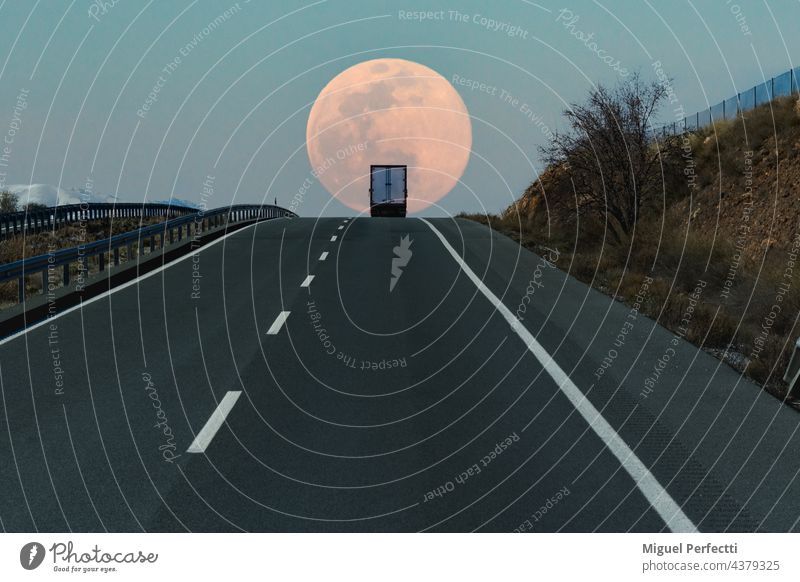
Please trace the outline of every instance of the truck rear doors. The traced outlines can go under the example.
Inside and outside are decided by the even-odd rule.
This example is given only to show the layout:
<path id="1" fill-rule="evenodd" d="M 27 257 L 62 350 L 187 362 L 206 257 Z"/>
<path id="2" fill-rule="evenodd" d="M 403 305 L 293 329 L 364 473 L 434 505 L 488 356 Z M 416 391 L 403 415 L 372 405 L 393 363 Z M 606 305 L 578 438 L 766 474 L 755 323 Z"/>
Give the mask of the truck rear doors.
<path id="1" fill-rule="evenodd" d="M 405 216 L 407 204 L 407 165 L 370 165 L 370 207 L 372 216 Z"/>

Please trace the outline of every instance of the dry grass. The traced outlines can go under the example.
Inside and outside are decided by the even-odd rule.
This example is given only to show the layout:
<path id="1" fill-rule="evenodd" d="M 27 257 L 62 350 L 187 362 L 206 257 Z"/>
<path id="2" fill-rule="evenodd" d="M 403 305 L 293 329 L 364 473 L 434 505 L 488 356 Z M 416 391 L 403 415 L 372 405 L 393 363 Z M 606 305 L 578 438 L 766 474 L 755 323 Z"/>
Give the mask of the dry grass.
<path id="1" fill-rule="evenodd" d="M 540 201 L 530 195 L 538 192 L 541 183 L 529 189 L 523 204 L 509 209 L 501 216 L 461 215 L 494 228 L 535 252 L 545 246 L 560 250 L 559 267 L 596 289 L 631 305 L 646 275 L 654 279 L 641 311 L 677 334 L 692 293 L 700 280 L 707 282 L 684 338 L 737 368 L 779 398 L 792 400 L 782 379 L 800 329 L 800 295 L 796 279 L 787 294 L 779 291 L 790 259 L 787 242 L 755 252 L 738 254 L 732 244 L 734 237 L 687 219 L 685 206 L 680 211 L 678 202 L 690 195 L 684 179 L 670 172 L 680 171 L 682 166 L 665 163 L 666 208 L 647 208 L 630 239 L 615 243 L 601 218 L 547 215 Z M 744 151 L 752 151 L 755 168 L 760 160 L 774 160 L 776 148 L 781 150 L 782 163 L 800 177 L 800 107 L 796 98 L 782 98 L 744 114 L 745 121 L 722 122 L 690 136 L 699 186 L 724 182 L 733 189 L 742 181 Z M 549 173 L 548 197 L 563 188 Z M 735 272 L 729 295 L 721 293 L 731 270 Z M 758 350 L 758 338 L 765 326 L 770 330 L 763 338 L 763 349 Z M 751 233 L 757 241 L 768 237 L 768 232 Z M 777 303 L 781 309 L 773 323 L 770 315 Z M 762 203 L 758 197 L 764 193 L 755 192 L 756 204 Z"/>
<path id="2" fill-rule="evenodd" d="M 745 150 L 753 151 L 754 163 L 768 159 L 773 159 L 778 140 L 795 144 L 800 136 L 800 114 L 797 97 L 780 97 L 770 103 L 743 113 L 741 117 L 734 120 L 720 121 L 691 135 L 692 152 L 697 164 L 700 187 L 712 184 L 721 177 L 740 179 L 744 170 L 742 162 Z"/>
<path id="3" fill-rule="evenodd" d="M 775 320 L 763 350 L 753 357 L 755 342 L 774 305 L 786 263 L 785 252 L 777 249 L 768 253 L 763 267 L 752 259 L 743 259 L 736 273 L 735 284 L 728 299 L 720 295 L 735 251 L 727 244 L 713 244 L 700 233 L 687 233 L 685 224 L 667 221 L 662 231 L 660 221 L 646 220 L 640 224 L 639 233 L 626 245 L 614 244 L 610 238 L 601 244 L 602 237 L 596 238 L 596 226 L 579 233 L 558 232 L 560 236 L 544 237 L 545 229 L 528 220 L 518 220 L 511 216 L 485 216 L 465 214 L 461 216 L 484 224 L 508 236 L 533 251 L 543 252 L 541 246 L 556 248 L 560 251 L 558 266 L 579 280 L 628 304 L 633 304 L 645 276 L 654 278 L 641 311 L 672 332 L 678 333 L 692 293 L 700 280 L 707 282 L 684 336 L 686 340 L 718 356 L 727 353 L 725 360 L 780 398 L 785 398 L 787 388 L 781 377 L 787 365 L 795 339 L 800 332 L 797 322 L 800 311 L 800 296 L 796 290 L 785 295 L 781 303 L 781 317 Z"/>
<path id="4" fill-rule="evenodd" d="M 85 230 L 77 226 L 71 226 L 31 235 L 11 237 L 0 241 L 0 265 L 45 254 L 51 251 L 74 247 L 100 240 L 145 226 L 162 222 L 162 217 L 146 217 L 141 220 L 137 218 L 115 219 L 111 222 L 105 220 L 87 221 Z M 15 304 L 18 299 L 18 283 L 14 281 L 0 283 L 0 308 Z M 43 292 L 41 274 L 25 278 L 26 296 Z M 90 273 L 100 270 L 97 257 L 88 258 L 87 265 Z M 63 271 L 60 266 L 53 275 L 53 282 L 60 286 Z M 78 265 L 72 265 L 70 271 L 73 277 L 78 274 Z M 122 261 L 127 260 L 127 251 L 123 247 L 120 251 Z"/>

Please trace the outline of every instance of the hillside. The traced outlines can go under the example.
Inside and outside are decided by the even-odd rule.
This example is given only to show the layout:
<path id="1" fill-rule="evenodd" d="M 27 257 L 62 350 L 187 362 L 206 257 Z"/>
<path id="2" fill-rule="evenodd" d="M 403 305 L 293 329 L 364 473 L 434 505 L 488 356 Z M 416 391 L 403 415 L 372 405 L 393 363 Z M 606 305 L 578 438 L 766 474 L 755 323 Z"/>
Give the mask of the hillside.
<path id="1" fill-rule="evenodd" d="M 795 275 L 795 262 L 800 252 L 800 102 L 795 98 L 782 98 L 743 114 L 743 118 L 721 123 L 687 136 L 680 155 L 662 159 L 663 195 L 643 209 L 630 239 L 616 242 L 602 221 L 577 214 L 569 202 L 573 194 L 567 168 L 549 167 L 502 216 L 469 217 L 487 223 L 534 250 L 544 245 L 560 249 L 559 266 L 584 282 L 627 303 L 633 303 L 645 277 L 653 277 L 641 310 L 667 327 L 761 383 L 774 395 L 792 401 L 781 378 L 800 328 L 797 323 L 800 312 L 800 275 Z M 690 324 L 682 326 L 689 305 L 695 304 Z"/>

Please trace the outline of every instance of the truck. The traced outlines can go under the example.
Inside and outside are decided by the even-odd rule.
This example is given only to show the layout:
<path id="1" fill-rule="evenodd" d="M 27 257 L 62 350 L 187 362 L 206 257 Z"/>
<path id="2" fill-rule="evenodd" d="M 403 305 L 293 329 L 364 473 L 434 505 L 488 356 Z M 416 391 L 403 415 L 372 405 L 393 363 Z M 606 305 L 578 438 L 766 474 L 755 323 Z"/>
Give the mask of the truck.
<path id="1" fill-rule="evenodd" d="M 370 209 L 372 217 L 386 216 L 405 217 L 407 208 L 407 165 L 370 165 Z"/>

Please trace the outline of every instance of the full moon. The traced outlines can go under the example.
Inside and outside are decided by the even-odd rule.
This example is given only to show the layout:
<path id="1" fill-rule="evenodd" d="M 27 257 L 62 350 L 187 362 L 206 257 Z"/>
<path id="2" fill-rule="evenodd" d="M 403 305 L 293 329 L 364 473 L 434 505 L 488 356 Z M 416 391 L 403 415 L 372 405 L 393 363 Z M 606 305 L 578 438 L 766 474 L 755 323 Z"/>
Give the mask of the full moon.
<path id="1" fill-rule="evenodd" d="M 467 110 L 459 94 L 445 78 L 428 67 L 408 60 L 387 58 L 367 61 L 348 68 L 329 82 L 320 93 L 311 109 L 307 125 L 307 150 L 313 174 L 331 194 L 344 204 L 357 211 L 369 210 L 369 172 L 371 164 L 403 164 L 408 166 L 408 212 L 419 212 L 448 194 L 459 180 L 468 163 L 472 142 L 471 124 Z"/>

